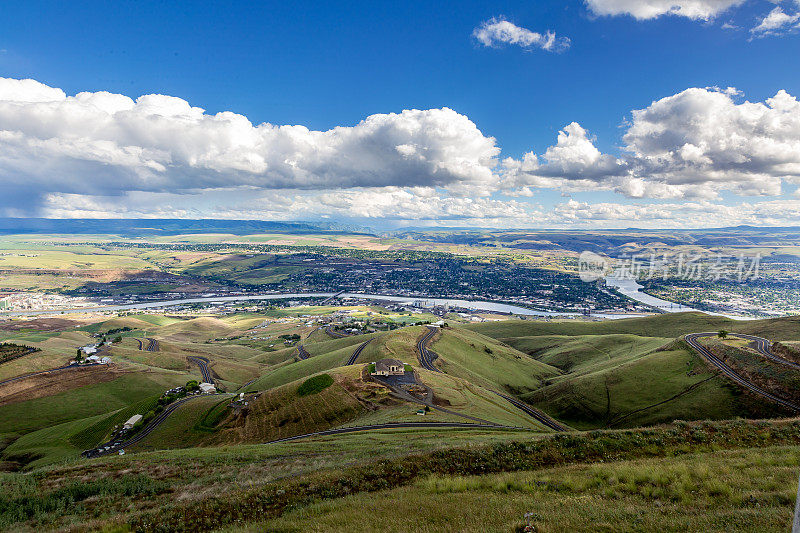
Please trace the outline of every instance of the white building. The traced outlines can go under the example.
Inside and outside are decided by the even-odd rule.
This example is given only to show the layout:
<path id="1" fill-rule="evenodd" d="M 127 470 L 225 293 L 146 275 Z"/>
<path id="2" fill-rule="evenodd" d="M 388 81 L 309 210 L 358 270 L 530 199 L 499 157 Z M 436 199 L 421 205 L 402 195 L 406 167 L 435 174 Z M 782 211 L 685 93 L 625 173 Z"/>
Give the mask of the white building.
<path id="1" fill-rule="evenodd" d="M 136 414 L 131 417 L 123 424 L 123 428 L 128 429 L 132 428 L 133 426 L 143 418 L 141 414 Z"/>
<path id="2" fill-rule="evenodd" d="M 216 393 L 216 388 L 213 384 L 205 382 L 200 382 L 199 386 L 201 393 L 206 394 Z"/>

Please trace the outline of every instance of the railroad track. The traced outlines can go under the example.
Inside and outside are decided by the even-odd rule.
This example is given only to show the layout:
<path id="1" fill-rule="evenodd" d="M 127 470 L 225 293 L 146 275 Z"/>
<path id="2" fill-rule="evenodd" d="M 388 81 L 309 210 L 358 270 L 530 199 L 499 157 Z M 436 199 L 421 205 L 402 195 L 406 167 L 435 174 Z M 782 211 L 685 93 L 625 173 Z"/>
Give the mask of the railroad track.
<path id="1" fill-rule="evenodd" d="M 353 353 L 345 364 L 345 366 L 349 366 L 354 364 L 362 352 L 366 347 L 374 338 L 371 338 L 365 342 L 360 344 Z"/>
<path id="2" fill-rule="evenodd" d="M 213 376 L 208 366 L 210 362 L 207 358 L 199 356 L 188 356 L 187 359 L 190 362 L 196 364 L 199 368 L 204 382 L 214 384 Z"/>
<path id="3" fill-rule="evenodd" d="M 406 422 L 404 423 L 390 423 L 347 427 L 328 430 L 289 437 L 275 440 L 264 443 L 265 444 L 271 444 L 292 441 L 312 437 L 336 435 L 365 431 L 392 429 L 425 428 L 456 428 L 506 430 L 516 430 L 531 431 L 530 429 L 521 427 L 491 424 L 448 422 Z"/>
<path id="4" fill-rule="evenodd" d="M 704 338 L 717 336 L 717 333 L 693 333 L 685 336 L 685 340 L 699 355 L 721 371 L 725 376 L 751 391 L 759 395 L 796 412 L 800 412 L 800 405 L 765 390 L 747 379 L 736 372 L 730 367 L 699 342 L 699 339 Z M 753 340 L 759 340 L 767 342 L 766 349 L 761 343 L 757 344 L 757 351 L 763 355 L 773 358 L 765 354 L 770 353 L 768 340 L 758 337 L 736 334 L 728 334 L 732 336 Z"/>

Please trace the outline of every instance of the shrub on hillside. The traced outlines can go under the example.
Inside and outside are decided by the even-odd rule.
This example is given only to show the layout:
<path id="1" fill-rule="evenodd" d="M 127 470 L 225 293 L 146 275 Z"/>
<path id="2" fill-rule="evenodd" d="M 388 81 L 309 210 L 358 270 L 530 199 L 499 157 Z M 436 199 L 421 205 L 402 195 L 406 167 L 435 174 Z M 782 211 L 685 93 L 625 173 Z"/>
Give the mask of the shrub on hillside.
<path id="1" fill-rule="evenodd" d="M 318 393 L 333 384 L 334 382 L 333 378 L 327 374 L 322 374 L 308 379 L 299 387 L 297 392 L 299 396 L 305 396 Z"/>

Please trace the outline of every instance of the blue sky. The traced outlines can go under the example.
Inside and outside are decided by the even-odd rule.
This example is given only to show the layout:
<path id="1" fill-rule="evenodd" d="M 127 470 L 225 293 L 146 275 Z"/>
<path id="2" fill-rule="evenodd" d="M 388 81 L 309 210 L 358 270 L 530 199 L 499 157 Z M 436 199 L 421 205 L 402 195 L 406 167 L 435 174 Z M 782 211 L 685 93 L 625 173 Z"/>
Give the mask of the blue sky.
<path id="1" fill-rule="evenodd" d="M 800 52 L 796 15 L 800 7 L 794 0 L 673 0 L 684 12 L 659 14 L 661 0 L 648 0 L 657 14 L 642 14 L 629 0 L 578 0 L 557 2 L 353 3 L 341 7 L 327 3 L 29 2 L 0 6 L 0 77 L 12 80 L 32 79 L 69 97 L 78 93 L 106 91 L 135 99 L 146 94 L 173 95 L 211 115 L 226 111 L 246 116 L 252 124 L 302 125 L 315 132 L 354 126 L 370 115 L 448 108 L 472 122 L 484 138 L 494 137 L 497 154 L 484 146 L 453 160 L 408 164 L 388 160 L 345 167 L 355 156 L 350 151 L 304 165 L 299 175 L 273 174 L 274 163 L 245 168 L 214 162 L 197 165 L 195 153 L 179 164 L 181 146 L 142 146 L 171 153 L 164 169 L 149 160 L 138 169 L 107 154 L 99 169 L 95 148 L 76 156 L 75 148 L 41 157 L 39 142 L 71 135 L 42 130 L 39 113 L 0 114 L 0 131 L 24 133 L 25 143 L 6 147 L 14 161 L 0 161 L 0 191 L 15 202 L 0 206 L 6 215 L 85 216 L 164 216 L 170 208 L 175 216 L 216 216 L 246 218 L 285 218 L 287 214 L 248 206 L 254 195 L 263 194 L 265 204 L 292 196 L 298 201 L 284 206 L 300 218 L 332 218 L 378 225 L 522 225 L 521 218 L 555 226 L 669 225 L 684 226 L 704 212 L 733 223 L 758 219 L 758 204 L 777 201 L 796 210 L 794 148 L 800 149 L 800 133 L 785 133 L 798 119 L 793 108 L 761 120 L 781 120 L 778 160 L 764 161 L 761 153 L 746 156 L 761 163 L 755 168 L 731 170 L 730 159 L 717 148 L 726 141 L 684 129 L 699 116 L 658 120 L 679 130 L 664 137 L 702 140 L 706 159 L 687 170 L 688 158 L 669 168 L 653 161 L 687 144 L 646 149 L 621 163 L 577 160 L 568 154 L 547 162 L 543 154 L 556 143 L 558 133 L 573 122 L 581 125 L 571 138 L 588 142 L 605 158 L 622 158 L 633 144 L 622 139 L 631 126 L 631 113 L 691 88 L 737 88 L 715 113 L 739 113 L 743 102 L 764 102 L 782 90 L 793 97 L 799 94 L 800 70 L 793 65 Z M 488 47 L 474 34 L 478 28 L 504 21 L 523 37 L 553 31 L 557 39 L 569 39 L 569 48 L 559 51 L 494 39 Z M 427 143 L 451 157 L 454 148 L 440 148 L 441 136 L 398 141 L 398 134 L 369 131 L 354 152 L 387 142 L 425 148 Z M 723 93 L 706 92 L 669 105 L 669 114 L 709 102 Z M 540 156 L 536 170 L 510 171 L 505 158 L 521 161 L 527 151 Z M 259 144 L 257 156 L 270 160 L 284 141 Z M 143 141 L 102 137 L 128 154 Z M 752 125 L 726 135 L 775 138 Z M 387 208 L 399 202 L 409 207 L 408 219 Z M 157 199 L 162 208 L 151 212 L 134 206 Z M 422 129 L 434 127 L 423 119 L 405 117 Z M 566 217 L 563 212 L 569 200 L 582 204 Z M 462 161 L 491 168 L 463 171 Z M 72 136 L 84 140 L 96 131 L 95 126 Z M 715 216 L 710 205 L 732 208 Z M 347 198 L 346 207 L 323 198 Z M 470 139 L 460 135 L 456 144 L 470 144 Z M 440 128 L 450 117 L 433 119 Z M 479 216 L 487 210 L 503 216 Z M 636 147 L 645 142 L 634 134 Z"/>

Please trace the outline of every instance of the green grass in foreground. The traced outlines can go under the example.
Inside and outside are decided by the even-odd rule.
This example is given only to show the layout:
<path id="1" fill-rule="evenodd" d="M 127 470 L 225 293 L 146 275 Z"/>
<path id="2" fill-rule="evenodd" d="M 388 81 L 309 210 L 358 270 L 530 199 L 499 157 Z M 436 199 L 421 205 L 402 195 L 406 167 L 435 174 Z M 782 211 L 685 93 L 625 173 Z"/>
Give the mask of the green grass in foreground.
<path id="1" fill-rule="evenodd" d="M 348 531 L 358 519 L 360 531 L 393 531 L 512 530 L 520 524 L 522 512 L 534 511 L 539 531 L 590 530 L 680 530 L 771 531 L 786 530 L 790 521 L 799 460 L 800 420 L 777 422 L 680 423 L 666 428 L 533 437 L 509 433 L 471 437 L 469 432 L 383 432 L 269 445 L 157 452 L 83 461 L 22 474 L 3 474 L 2 485 L 14 489 L 3 493 L 0 518 L 6 529 L 46 531 L 81 524 L 81 529 L 125 531 L 210 531 L 250 523 L 249 530 L 294 531 Z M 131 476 L 137 476 L 136 487 L 156 486 L 160 489 L 136 495 L 135 506 L 122 489 L 110 488 L 99 494 L 88 489 L 64 506 L 52 506 L 65 487 L 109 478 L 125 486 Z M 424 447 L 406 450 L 397 442 L 416 443 L 428 438 Z M 375 520 L 363 520 L 365 508 L 374 509 Z M 25 503 L 34 496 L 40 505 L 33 507 Z M 462 502 L 442 508 L 439 503 Z M 483 441 L 492 444 L 465 446 Z"/>
<path id="2" fill-rule="evenodd" d="M 796 447 L 769 447 L 761 450 L 752 449 L 695 454 L 675 457 L 572 466 L 478 476 L 430 476 L 404 487 L 371 494 L 358 494 L 293 510 L 274 520 L 228 530 L 232 532 L 274 531 L 279 532 L 333 531 L 396 532 L 467 531 L 513 531 L 524 523 L 524 513 L 533 513 L 533 522 L 539 532 L 570 531 L 788 531 L 791 523 L 800 453 Z M 370 520 L 364 520 L 363 509 L 369 509 Z"/>

